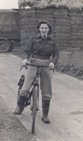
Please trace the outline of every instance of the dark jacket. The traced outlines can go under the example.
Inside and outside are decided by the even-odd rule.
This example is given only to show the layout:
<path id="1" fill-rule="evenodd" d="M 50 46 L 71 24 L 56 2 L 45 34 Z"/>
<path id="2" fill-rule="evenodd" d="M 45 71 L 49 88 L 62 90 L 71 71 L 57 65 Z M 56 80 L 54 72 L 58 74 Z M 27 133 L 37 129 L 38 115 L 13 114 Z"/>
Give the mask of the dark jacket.
<path id="1" fill-rule="evenodd" d="M 37 37 L 32 37 L 29 39 L 27 47 L 25 51 L 27 52 L 27 57 L 28 59 L 31 55 L 33 58 L 46 59 L 48 59 L 55 64 L 56 64 L 58 59 L 59 55 L 58 49 L 57 49 L 55 41 L 51 38 L 53 37 L 48 36 L 47 38 L 43 38 L 39 35 L 35 36 Z"/>

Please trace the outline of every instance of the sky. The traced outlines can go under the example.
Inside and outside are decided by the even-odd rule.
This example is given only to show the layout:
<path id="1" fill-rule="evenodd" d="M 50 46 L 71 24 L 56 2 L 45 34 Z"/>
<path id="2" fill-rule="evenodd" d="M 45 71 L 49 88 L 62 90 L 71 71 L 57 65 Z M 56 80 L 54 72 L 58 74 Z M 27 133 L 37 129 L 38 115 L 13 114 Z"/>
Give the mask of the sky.
<path id="1" fill-rule="evenodd" d="M 11 9 L 18 8 L 18 0 L 0 0 L 0 9 Z"/>

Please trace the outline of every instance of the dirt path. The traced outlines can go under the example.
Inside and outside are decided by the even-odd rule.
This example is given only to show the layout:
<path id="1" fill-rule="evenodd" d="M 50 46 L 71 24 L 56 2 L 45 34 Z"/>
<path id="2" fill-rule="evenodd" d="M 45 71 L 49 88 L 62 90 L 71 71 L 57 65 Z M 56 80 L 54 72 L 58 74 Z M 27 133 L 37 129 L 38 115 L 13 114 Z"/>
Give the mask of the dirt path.
<path id="1" fill-rule="evenodd" d="M 51 104 L 51 108 L 50 110 L 49 117 L 51 121 L 51 124 L 49 125 L 45 125 L 41 120 L 42 109 L 41 108 L 41 100 L 40 103 L 40 111 L 38 112 L 36 124 L 36 130 L 35 139 L 38 141 L 83 141 L 83 96 L 83 81 L 78 80 L 72 77 L 58 73 L 56 72 L 53 79 L 53 96 Z M 16 100 L 17 86 L 18 80 L 20 76 L 20 72 L 19 70 L 21 63 L 21 58 L 18 57 L 10 54 L 0 54 L 0 87 L 1 87 L 0 91 L 0 95 L 3 99 L 8 108 L 11 113 L 14 111 L 16 104 Z M 24 111 L 22 115 L 17 117 L 26 128 L 29 135 L 31 134 L 31 116 L 29 107 L 27 107 Z"/>

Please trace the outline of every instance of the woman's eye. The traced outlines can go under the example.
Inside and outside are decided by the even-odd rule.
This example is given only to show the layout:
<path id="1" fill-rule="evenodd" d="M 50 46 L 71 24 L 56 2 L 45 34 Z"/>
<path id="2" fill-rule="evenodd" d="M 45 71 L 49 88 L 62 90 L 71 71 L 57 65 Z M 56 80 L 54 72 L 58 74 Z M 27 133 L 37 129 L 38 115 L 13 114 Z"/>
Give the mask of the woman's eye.
<path id="1" fill-rule="evenodd" d="M 46 28 L 41 28 L 46 30 L 48 29 Z"/>

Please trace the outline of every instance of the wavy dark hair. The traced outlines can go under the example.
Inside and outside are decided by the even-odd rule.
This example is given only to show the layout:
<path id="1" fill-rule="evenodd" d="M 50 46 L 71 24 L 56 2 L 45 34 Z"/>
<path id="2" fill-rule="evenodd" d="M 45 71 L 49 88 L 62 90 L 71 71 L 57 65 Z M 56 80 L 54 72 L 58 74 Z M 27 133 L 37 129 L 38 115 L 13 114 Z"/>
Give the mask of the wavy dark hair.
<path id="1" fill-rule="evenodd" d="M 39 32 L 39 29 L 41 25 L 41 24 L 45 24 L 48 25 L 49 29 L 48 35 L 50 35 L 52 32 L 52 28 L 46 21 L 43 21 L 39 22 L 37 26 Z"/>

